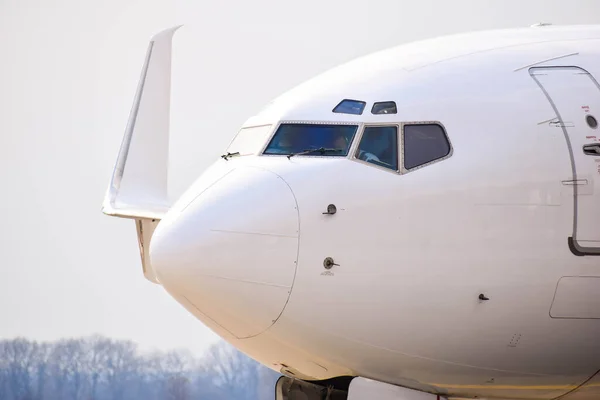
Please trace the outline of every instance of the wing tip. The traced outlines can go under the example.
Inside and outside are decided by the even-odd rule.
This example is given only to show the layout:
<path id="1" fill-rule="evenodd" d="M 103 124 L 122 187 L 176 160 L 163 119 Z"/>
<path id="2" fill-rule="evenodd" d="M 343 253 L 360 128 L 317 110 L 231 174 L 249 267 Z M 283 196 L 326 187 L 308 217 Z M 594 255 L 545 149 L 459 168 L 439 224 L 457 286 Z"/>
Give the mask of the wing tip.
<path id="1" fill-rule="evenodd" d="M 129 206 L 116 206 L 111 202 L 106 202 L 101 206 L 101 211 L 104 215 L 128 219 L 145 220 L 154 220 L 158 221 L 162 220 L 169 210 L 169 206 L 145 206 L 141 207 Z"/>
<path id="2" fill-rule="evenodd" d="M 153 35 L 149 41 L 154 42 L 165 39 L 169 39 L 174 35 L 177 30 L 184 26 L 183 24 L 180 24 L 163 30 Z"/>

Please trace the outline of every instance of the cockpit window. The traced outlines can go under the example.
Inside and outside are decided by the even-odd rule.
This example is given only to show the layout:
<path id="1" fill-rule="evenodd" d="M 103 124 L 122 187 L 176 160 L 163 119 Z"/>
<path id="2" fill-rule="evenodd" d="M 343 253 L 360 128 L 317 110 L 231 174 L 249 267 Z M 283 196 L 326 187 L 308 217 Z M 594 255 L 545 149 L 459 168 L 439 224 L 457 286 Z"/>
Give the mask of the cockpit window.
<path id="1" fill-rule="evenodd" d="M 288 155 L 302 153 L 302 155 L 343 156 L 347 156 L 349 148 L 359 125 L 342 125 L 308 124 L 301 123 L 299 124 L 281 124 L 277 130 L 263 154 L 268 155 Z"/>
<path id="2" fill-rule="evenodd" d="M 345 99 L 340 102 L 332 111 L 335 113 L 340 113 L 360 115 L 362 114 L 366 104 L 364 101 L 361 101 Z"/>
<path id="3" fill-rule="evenodd" d="M 442 127 L 437 124 L 414 124 L 414 125 L 404 125 L 403 146 L 403 152 L 404 168 L 411 169 L 423 165 L 444 157 L 450 153 L 450 144 Z"/>
<path id="4" fill-rule="evenodd" d="M 397 126 L 367 126 L 364 130 L 359 146 L 356 153 L 356 158 L 377 165 L 394 170 L 398 171 L 398 130 Z"/>
<path id="5" fill-rule="evenodd" d="M 395 114 L 397 113 L 397 109 L 396 104 L 394 101 L 387 101 L 385 102 L 380 102 L 374 103 L 371 112 L 376 115 L 379 114 Z"/>
<path id="6" fill-rule="evenodd" d="M 261 125 L 263 126 L 243 127 L 231 142 L 227 149 L 227 152 L 232 153 L 239 153 L 240 155 L 251 154 L 256 154 L 262 147 L 267 139 L 269 134 L 272 130 L 272 125 Z"/>

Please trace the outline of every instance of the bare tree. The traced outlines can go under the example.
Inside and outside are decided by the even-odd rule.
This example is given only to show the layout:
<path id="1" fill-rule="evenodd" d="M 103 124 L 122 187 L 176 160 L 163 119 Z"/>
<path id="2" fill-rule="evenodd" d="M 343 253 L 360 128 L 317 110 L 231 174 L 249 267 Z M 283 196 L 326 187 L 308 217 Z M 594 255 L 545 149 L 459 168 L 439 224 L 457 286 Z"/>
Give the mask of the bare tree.
<path id="1" fill-rule="evenodd" d="M 96 400 L 98 397 L 98 386 L 102 381 L 106 373 L 105 369 L 108 361 L 108 350 L 111 344 L 110 340 L 99 336 L 92 336 L 85 342 L 86 354 L 84 361 L 84 370 L 89 380 L 89 392 L 86 400 Z"/>
<path id="2" fill-rule="evenodd" d="M 225 342 L 221 342 L 211 346 L 202 358 L 198 359 L 188 352 L 182 350 L 141 354 L 133 342 L 112 340 L 98 336 L 78 339 L 65 339 L 50 343 L 39 343 L 21 338 L 10 340 L 0 340 L 0 400 L 125 400 L 141 398 L 149 400 L 189 400 L 193 399 L 264 400 L 273 398 L 273 385 L 277 375 L 255 362 Z"/>
<path id="3" fill-rule="evenodd" d="M 5 379 L 8 379 L 8 386 L 14 400 L 33 400 L 34 396 L 33 385 L 33 379 L 36 373 L 37 352 L 39 347 L 37 343 L 29 341 L 23 338 L 18 338 L 11 341 L 5 342 L 2 348 L 3 353 L 1 357 L 6 365 L 7 369 Z"/>
<path id="4" fill-rule="evenodd" d="M 257 390 L 259 364 L 227 343 L 225 342 L 219 342 L 207 349 L 200 371 L 211 378 L 211 383 L 228 394 L 233 398 L 241 400 L 252 399 L 256 398 Z"/>
<path id="5" fill-rule="evenodd" d="M 0 343 L 0 397 L 8 399 L 10 391 L 9 384 L 10 384 L 9 377 L 10 369 L 9 360 L 6 356 L 6 352 L 5 348 L 7 344 L 5 340 Z"/>
<path id="6" fill-rule="evenodd" d="M 67 340 L 62 340 L 55 345 L 54 352 L 55 370 L 63 380 L 63 385 L 66 384 L 66 387 L 63 386 L 65 399 L 78 400 L 84 398 L 84 392 L 90 384 L 85 369 L 87 350 L 85 341 L 81 339 L 69 339 Z"/>
<path id="7" fill-rule="evenodd" d="M 166 398 L 169 400 L 188 400 L 189 396 L 189 380 L 186 376 L 182 375 L 175 375 L 167 378 L 167 394 Z"/>
<path id="8" fill-rule="evenodd" d="M 44 400 L 48 378 L 48 368 L 50 355 L 52 350 L 52 346 L 48 343 L 42 343 L 38 345 L 37 352 L 37 358 L 34 362 L 34 364 L 32 367 L 36 372 L 35 380 L 36 382 L 36 387 L 35 394 L 34 398 L 38 400 Z"/>
<path id="9" fill-rule="evenodd" d="M 139 368 L 139 360 L 137 356 L 137 345 L 130 341 L 111 341 L 108 348 L 106 364 L 106 383 L 112 395 L 112 400 L 120 400 L 125 393 L 127 384 L 132 381 Z"/>

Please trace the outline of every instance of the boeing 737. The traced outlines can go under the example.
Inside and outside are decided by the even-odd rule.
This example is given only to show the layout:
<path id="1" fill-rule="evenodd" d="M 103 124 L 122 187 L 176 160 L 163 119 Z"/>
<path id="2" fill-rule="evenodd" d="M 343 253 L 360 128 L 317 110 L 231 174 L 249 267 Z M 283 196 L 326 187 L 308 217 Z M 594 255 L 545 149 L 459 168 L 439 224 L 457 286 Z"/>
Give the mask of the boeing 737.
<path id="1" fill-rule="evenodd" d="M 552 399 L 579 400 L 600 399 L 600 87 L 600 26 L 556 26 L 541 24 L 524 28 L 464 33 L 405 44 L 356 59 L 326 72 L 279 96 L 241 126 L 219 158 L 173 203 L 167 194 L 171 83 L 172 41 L 176 26 L 152 37 L 119 154 L 103 205 L 104 214 L 135 220 L 144 277 L 160 286 L 207 327 L 248 356 L 282 374 L 274 389 L 276 399 L 420 400 L 453 399 Z"/>

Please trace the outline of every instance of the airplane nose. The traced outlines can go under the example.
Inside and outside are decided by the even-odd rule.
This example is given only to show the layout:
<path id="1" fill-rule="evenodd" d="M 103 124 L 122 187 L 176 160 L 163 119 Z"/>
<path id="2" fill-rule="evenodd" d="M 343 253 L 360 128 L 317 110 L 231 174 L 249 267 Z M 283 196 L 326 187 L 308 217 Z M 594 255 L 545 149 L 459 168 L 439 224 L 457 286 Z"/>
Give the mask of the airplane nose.
<path id="1" fill-rule="evenodd" d="M 299 239 L 299 220 L 296 200 L 288 184 L 278 175 L 260 168 L 245 167 L 234 169 L 205 189 L 187 205 L 176 205 L 158 225 L 151 240 L 150 249 L 151 263 L 162 285 L 168 292 L 184 298 L 208 318 L 240 339 L 258 335 L 273 325 L 282 313 L 291 291 L 297 263 Z"/>

